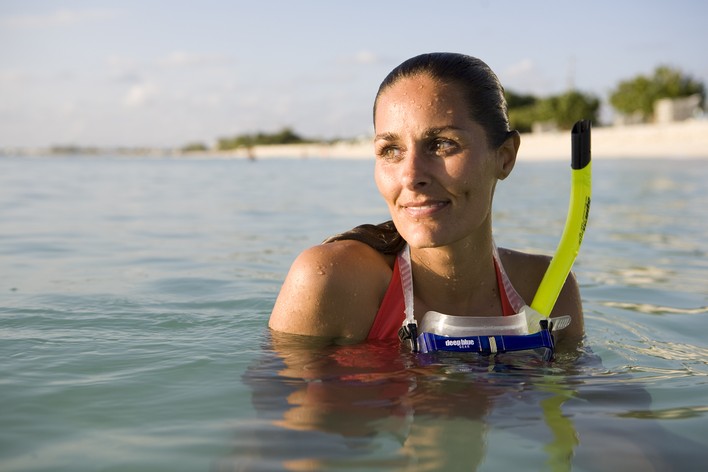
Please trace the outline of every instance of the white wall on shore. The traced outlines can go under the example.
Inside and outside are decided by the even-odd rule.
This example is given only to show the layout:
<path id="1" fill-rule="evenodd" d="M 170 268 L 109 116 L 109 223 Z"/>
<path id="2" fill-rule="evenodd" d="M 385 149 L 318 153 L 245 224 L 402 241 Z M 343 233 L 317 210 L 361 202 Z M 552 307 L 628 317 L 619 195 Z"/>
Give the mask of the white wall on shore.
<path id="1" fill-rule="evenodd" d="M 591 149 L 593 158 L 708 158 L 708 120 L 658 124 L 648 124 L 593 128 L 591 132 Z M 518 159 L 548 159 L 569 158 L 571 150 L 571 141 L 570 132 L 560 132 L 522 135 L 522 141 Z"/>

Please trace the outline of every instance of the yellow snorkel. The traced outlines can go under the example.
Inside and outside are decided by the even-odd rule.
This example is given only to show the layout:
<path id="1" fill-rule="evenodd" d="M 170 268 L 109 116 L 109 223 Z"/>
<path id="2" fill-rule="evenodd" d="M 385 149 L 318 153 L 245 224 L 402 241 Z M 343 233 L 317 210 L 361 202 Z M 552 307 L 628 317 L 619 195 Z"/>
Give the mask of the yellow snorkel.
<path id="1" fill-rule="evenodd" d="M 539 322 L 544 319 L 548 319 L 580 249 L 589 215 L 591 199 L 591 121 L 583 120 L 575 123 L 571 132 L 572 149 L 571 168 L 571 192 L 568 212 L 563 233 L 555 253 L 543 278 L 530 307 L 524 307 L 526 314 L 529 333 L 534 333 L 540 331 Z M 564 326 L 556 326 L 556 329 L 562 329 L 571 321 L 567 318 L 562 322 Z"/>

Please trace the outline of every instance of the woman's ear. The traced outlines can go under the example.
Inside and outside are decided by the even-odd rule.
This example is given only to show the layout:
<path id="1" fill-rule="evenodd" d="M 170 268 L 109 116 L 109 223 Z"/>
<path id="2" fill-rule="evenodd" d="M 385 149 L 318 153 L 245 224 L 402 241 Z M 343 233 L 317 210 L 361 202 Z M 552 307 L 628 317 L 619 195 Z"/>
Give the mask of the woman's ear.
<path id="1" fill-rule="evenodd" d="M 520 145 L 520 134 L 514 130 L 509 132 L 505 141 L 498 147 L 496 152 L 497 156 L 497 161 L 499 165 L 498 172 L 498 180 L 504 180 L 510 174 L 514 167 L 518 150 Z"/>

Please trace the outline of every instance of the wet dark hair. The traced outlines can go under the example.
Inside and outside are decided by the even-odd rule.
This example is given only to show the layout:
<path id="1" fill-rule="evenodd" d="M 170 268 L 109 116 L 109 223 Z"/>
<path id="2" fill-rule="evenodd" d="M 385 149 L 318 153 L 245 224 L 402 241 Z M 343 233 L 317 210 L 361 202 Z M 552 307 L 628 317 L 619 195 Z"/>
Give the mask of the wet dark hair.
<path id="1" fill-rule="evenodd" d="M 445 84 L 452 84 L 460 87 L 465 97 L 470 119 L 480 124 L 485 130 L 490 145 L 497 148 L 508 138 L 511 132 L 508 117 L 507 105 L 504 93 L 504 89 L 496 75 L 486 63 L 475 57 L 457 53 L 438 52 L 419 55 L 405 61 L 395 68 L 385 77 L 378 90 L 374 104 L 374 117 L 379 97 L 386 90 L 400 80 L 418 75 L 426 75 Z"/>
<path id="2" fill-rule="evenodd" d="M 398 254 L 405 246 L 406 242 L 399 234 L 392 220 L 375 225 L 371 224 L 364 224 L 342 233 L 327 238 L 323 243 L 327 243 L 344 240 L 354 240 L 362 242 L 368 245 L 383 254 L 392 255 Z"/>
<path id="3" fill-rule="evenodd" d="M 496 75 L 487 64 L 477 58 L 463 54 L 442 52 L 418 55 L 405 61 L 391 71 L 382 82 L 377 92 L 373 110 L 375 117 L 378 100 L 382 93 L 402 79 L 419 75 L 426 75 L 443 84 L 451 84 L 460 87 L 464 95 L 470 118 L 481 125 L 485 131 L 489 145 L 496 148 L 500 146 L 512 135 L 517 132 L 510 129 L 506 100 L 504 94 L 504 89 Z M 396 229 L 391 220 L 377 225 L 366 224 L 326 239 L 324 243 L 342 240 L 356 240 L 365 243 L 384 254 L 396 254 L 402 250 L 406 243 Z"/>

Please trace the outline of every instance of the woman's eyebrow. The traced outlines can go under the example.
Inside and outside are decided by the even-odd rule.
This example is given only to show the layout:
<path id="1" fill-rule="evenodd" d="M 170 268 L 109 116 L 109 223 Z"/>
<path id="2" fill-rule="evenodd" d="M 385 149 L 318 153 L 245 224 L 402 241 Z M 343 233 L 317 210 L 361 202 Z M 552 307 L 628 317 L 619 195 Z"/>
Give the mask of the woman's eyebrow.
<path id="1" fill-rule="evenodd" d="M 398 139 L 398 135 L 394 133 L 390 132 L 386 132 L 386 133 L 377 134 L 375 137 L 376 142 L 377 141 L 379 140 L 394 141 Z"/>
<path id="2" fill-rule="evenodd" d="M 462 129 L 459 127 L 450 125 L 450 126 L 439 127 L 433 128 L 428 129 L 425 134 L 426 137 L 431 137 L 436 136 L 443 133 L 443 132 L 450 131 L 459 131 Z"/>
<path id="3" fill-rule="evenodd" d="M 463 128 L 456 126 L 451 125 L 447 126 L 437 127 L 427 129 L 423 135 L 428 138 L 437 136 L 447 131 L 461 131 Z M 377 140 L 395 141 L 399 138 L 398 134 L 391 132 L 387 132 L 385 133 L 377 134 L 374 139 Z"/>

